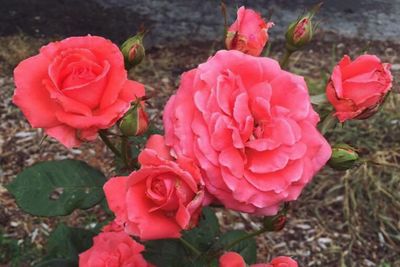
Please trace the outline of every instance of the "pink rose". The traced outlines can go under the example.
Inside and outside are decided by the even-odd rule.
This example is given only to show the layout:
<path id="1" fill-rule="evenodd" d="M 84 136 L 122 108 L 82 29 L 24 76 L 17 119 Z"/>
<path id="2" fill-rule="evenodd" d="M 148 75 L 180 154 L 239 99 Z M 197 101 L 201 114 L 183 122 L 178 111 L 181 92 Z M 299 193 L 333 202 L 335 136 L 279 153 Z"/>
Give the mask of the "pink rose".
<path id="1" fill-rule="evenodd" d="M 200 214 L 204 196 L 200 171 L 193 161 L 182 156 L 175 160 L 170 156 L 169 151 L 164 144 L 164 138 L 159 135 L 154 135 L 149 138 L 145 149 L 139 154 L 139 161 L 141 168 L 137 171 L 133 172 L 127 177 L 113 177 L 104 186 L 105 195 L 110 208 L 115 214 L 117 222 L 125 225 L 125 232 L 137 236 L 142 240 L 170 238 L 180 238 L 180 231 L 192 228 L 196 225 Z"/>
<path id="2" fill-rule="evenodd" d="M 225 252 L 219 259 L 219 267 L 245 267 L 247 266 L 244 260 L 241 255 L 235 252 Z M 250 267 L 298 267 L 298 266 L 297 262 L 292 259 L 292 258 L 284 256 L 280 256 L 273 259 L 270 263 L 266 264 L 267 263 L 262 263 L 250 265 Z"/>
<path id="3" fill-rule="evenodd" d="M 268 29 L 275 25 L 271 22 L 266 23 L 262 18 L 260 14 L 250 9 L 246 9 L 243 6 L 238 9 L 237 14 L 237 18 L 235 22 L 229 27 L 226 38 L 225 42 L 228 49 L 238 50 L 244 53 L 249 54 L 255 56 L 259 56 L 268 40 Z"/>
<path id="4" fill-rule="evenodd" d="M 146 262 L 141 253 L 144 249 L 144 246 L 136 242 L 124 232 L 108 232 L 104 233 L 101 233 L 93 239 L 94 243 L 92 247 L 79 255 L 79 267 L 118 267 L 122 266 L 129 267 L 148 267 L 153 266 Z"/>
<path id="5" fill-rule="evenodd" d="M 268 266 L 273 267 L 298 267 L 298 263 L 296 261 L 289 257 L 284 256 L 281 256 L 274 258 L 269 264 Z M 254 265 L 251 267 L 262 267 L 260 266 Z"/>
<path id="6" fill-rule="evenodd" d="M 41 48 L 40 53 L 21 62 L 14 71 L 14 76 L 16 87 L 14 94 L 13 101 L 22 111 L 32 126 L 36 128 L 44 128 L 46 134 L 55 138 L 67 147 L 78 147 L 82 141 L 95 140 L 98 130 L 111 127 L 129 108 L 132 101 L 144 95 L 144 86 L 134 81 L 127 80 L 127 73 L 124 67 L 123 57 L 118 47 L 110 41 L 101 37 L 93 36 L 67 38 L 59 42 L 53 42 Z"/>
<path id="7" fill-rule="evenodd" d="M 219 259 L 219 267 L 246 267 L 246 264 L 244 260 L 241 255 L 235 252 L 225 252 Z"/>
<path id="8" fill-rule="evenodd" d="M 228 208 L 240 211 L 262 215 L 275 215 L 281 203 L 297 199 L 303 188 L 331 156 L 331 147 L 315 127 L 320 118 L 312 108 L 307 88 L 303 78 L 282 70 L 277 61 L 263 57 L 253 57 L 234 50 L 218 52 L 204 64 L 182 75 L 181 84 L 176 94 L 169 99 L 164 111 L 164 123 L 166 144 L 172 147 L 174 153 L 195 159 L 204 172 L 204 180 L 208 191 Z"/>
<path id="9" fill-rule="evenodd" d="M 392 76 L 390 70 L 390 64 L 382 63 L 378 57 L 371 55 L 361 55 L 352 62 L 349 56 L 345 55 L 338 65 L 334 69 L 330 81 L 327 86 L 326 93 L 328 99 L 334 107 L 336 111 L 336 115 L 340 122 L 343 122 L 350 119 L 366 119 L 376 113 L 380 105 L 391 88 L 392 84 Z"/>

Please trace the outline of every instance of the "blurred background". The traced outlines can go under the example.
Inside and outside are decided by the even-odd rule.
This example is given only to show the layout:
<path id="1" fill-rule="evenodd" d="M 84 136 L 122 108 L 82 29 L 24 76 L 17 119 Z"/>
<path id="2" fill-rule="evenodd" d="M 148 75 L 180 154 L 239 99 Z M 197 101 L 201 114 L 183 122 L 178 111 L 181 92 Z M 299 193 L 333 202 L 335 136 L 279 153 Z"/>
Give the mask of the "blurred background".
<path id="1" fill-rule="evenodd" d="M 131 72 L 129 76 L 146 84 L 147 93 L 155 95 L 147 109 L 157 126 L 161 125 L 161 111 L 167 99 L 177 88 L 180 74 L 204 61 L 217 50 L 223 48 L 223 19 L 220 9 L 220 1 L 214 0 L 83 0 L 0 0 L 0 262 L 0 266 L 32 266 L 41 257 L 47 236 L 58 222 L 64 222 L 70 225 L 84 225 L 89 228 L 106 218 L 99 207 L 93 209 L 95 216 L 82 211 L 77 211 L 66 217 L 47 219 L 30 216 L 21 212 L 4 186 L 23 168 L 41 160 L 72 158 L 82 159 L 112 176 L 112 155 L 98 142 L 86 144 L 78 149 L 68 150 L 49 138 L 39 145 L 42 135 L 40 130 L 32 129 L 11 101 L 14 88 L 12 70 L 21 60 L 36 53 L 43 44 L 70 36 L 91 34 L 104 36 L 119 44 L 143 26 L 150 31 L 145 40 L 147 56 L 144 62 Z M 331 140 L 346 142 L 357 148 L 366 161 L 348 172 L 331 171 L 328 167 L 314 179 L 291 209 L 288 224 L 282 232 L 266 234 L 258 239 L 259 262 L 265 262 L 273 256 L 286 255 L 295 257 L 302 266 L 346 267 L 359 266 L 395 267 L 400 266 L 400 142 L 399 78 L 400 68 L 400 0 L 326 0 L 317 18 L 319 28 L 312 43 L 293 56 L 289 66 L 292 72 L 305 76 L 311 93 L 322 93 L 333 67 L 344 54 L 356 56 L 366 52 L 377 55 L 385 62 L 391 63 L 394 80 L 393 92 L 381 112 L 367 121 L 351 122 L 336 129 Z M 283 55 L 285 29 L 289 23 L 318 1 L 312 0 L 272 0 L 226 1 L 229 25 L 235 18 L 236 9 L 242 5 L 255 9 L 276 24 L 270 31 L 271 57 L 278 59 Z M 247 229 L 257 228 L 260 220 L 231 212 L 219 211 L 218 216 L 224 228 Z"/>

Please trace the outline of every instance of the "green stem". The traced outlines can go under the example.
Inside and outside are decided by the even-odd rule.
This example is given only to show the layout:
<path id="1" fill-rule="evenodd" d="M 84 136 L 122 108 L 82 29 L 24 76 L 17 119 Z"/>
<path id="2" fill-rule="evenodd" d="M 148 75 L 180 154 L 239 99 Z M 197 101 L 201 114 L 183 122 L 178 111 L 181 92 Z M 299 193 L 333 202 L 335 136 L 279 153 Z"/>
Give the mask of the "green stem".
<path id="1" fill-rule="evenodd" d="M 281 68 L 286 70 L 289 62 L 290 57 L 293 53 L 295 51 L 292 51 L 287 49 L 286 48 L 285 53 L 283 57 L 280 62 L 280 64 Z"/>
<path id="2" fill-rule="evenodd" d="M 235 240 L 223 247 L 224 251 L 227 251 L 239 243 L 247 239 L 251 238 L 268 231 L 268 229 L 264 227 L 263 228 L 254 232 L 250 233 Z M 221 252 L 217 252 L 212 254 L 208 257 L 208 262 L 211 262 L 214 258 L 219 257 L 220 253 Z"/>
<path id="3" fill-rule="evenodd" d="M 321 134 L 325 136 L 329 130 L 335 127 L 338 121 L 335 115 L 334 116 L 334 112 L 332 112 L 328 114 L 324 119 L 318 126 L 320 130 Z"/>
<path id="4" fill-rule="evenodd" d="M 129 156 L 128 137 L 124 136 L 122 136 L 121 139 L 121 147 L 122 159 L 126 167 L 130 168 L 129 160 Z"/>
<path id="5" fill-rule="evenodd" d="M 102 140 L 105 144 L 117 157 L 121 157 L 121 154 L 119 150 L 115 147 L 107 136 L 106 132 L 102 130 L 100 132 L 99 130 L 99 135 Z"/>
<path id="6" fill-rule="evenodd" d="M 179 238 L 180 241 L 188 248 L 197 256 L 200 256 L 201 254 L 201 252 L 195 247 L 190 243 L 184 239 L 183 238 Z"/>
<path id="7" fill-rule="evenodd" d="M 261 229 L 256 231 L 255 231 L 244 236 L 233 241 L 224 247 L 224 250 L 227 251 L 239 243 L 247 239 L 251 238 L 268 231 L 268 229 L 264 228 Z"/>

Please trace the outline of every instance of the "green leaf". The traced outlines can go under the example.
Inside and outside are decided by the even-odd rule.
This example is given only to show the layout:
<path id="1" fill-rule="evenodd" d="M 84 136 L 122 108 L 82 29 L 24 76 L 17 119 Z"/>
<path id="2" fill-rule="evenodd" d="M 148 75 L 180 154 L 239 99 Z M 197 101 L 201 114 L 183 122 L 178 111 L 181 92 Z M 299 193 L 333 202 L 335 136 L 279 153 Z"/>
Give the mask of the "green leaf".
<path id="1" fill-rule="evenodd" d="M 206 259 L 207 261 L 207 256 L 206 252 L 213 246 L 217 235 L 219 235 L 219 227 L 218 220 L 214 212 L 211 208 L 204 208 L 198 226 L 190 231 L 185 231 L 181 237 L 202 252 L 204 257 L 196 257 L 191 250 L 186 247 L 179 239 L 169 239 L 150 241 L 145 244 L 146 248 L 144 254 L 146 259 L 157 266 L 170 267 L 178 267 L 185 266 L 202 267 L 207 266 Z"/>
<path id="2" fill-rule="evenodd" d="M 87 230 L 78 228 L 74 228 L 68 227 L 64 224 L 60 224 L 51 234 L 48 240 L 47 247 L 47 255 L 44 260 L 57 259 L 66 259 L 78 262 L 78 255 L 82 252 L 88 250 L 92 245 L 92 240 L 96 233 L 92 231 Z"/>
<path id="3" fill-rule="evenodd" d="M 104 197 L 102 187 L 106 180 L 104 175 L 99 171 L 88 165 L 84 162 L 75 160 L 63 160 L 59 161 L 51 161 L 39 163 L 27 168 L 16 177 L 13 182 L 6 187 L 15 198 L 19 207 L 26 212 L 38 216 L 54 216 L 67 215 L 76 209 L 86 209 L 91 207 L 100 202 Z"/>
<path id="4" fill-rule="evenodd" d="M 36 267 L 78 267 L 78 262 L 72 260 L 60 259 L 54 259 L 46 261 L 44 261 L 34 266 Z"/>
<path id="5" fill-rule="evenodd" d="M 206 251 L 213 245 L 215 238 L 219 233 L 219 225 L 218 220 L 214 212 L 211 208 L 207 207 L 208 208 L 203 208 L 202 215 L 200 219 L 199 223 L 197 227 L 189 231 L 184 232 L 183 237 L 184 239 L 193 245 L 198 249 L 202 251 Z"/>
<path id="6" fill-rule="evenodd" d="M 252 264 L 256 263 L 257 246 L 254 238 L 250 238 L 242 241 L 237 244 L 228 250 L 230 251 L 234 251 L 240 254 L 244 259 L 247 264 Z M 240 230 L 235 230 L 227 232 L 221 236 L 219 241 L 218 242 L 217 247 L 222 248 L 238 239 L 247 235 L 249 234 L 244 231 Z"/>
<path id="7" fill-rule="evenodd" d="M 142 149 L 145 145 L 147 140 L 151 135 L 156 134 L 162 134 L 162 132 L 153 125 L 150 125 L 148 129 L 143 135 L 137 136 L 129 137 L 128 141 L 130 145 L 131 150 L 130 151 L 130 157 L 133 159 L 137 158 Z"/>
<path id="8" fill-rule="evenodd" d="M 170 267 L 192 266 L 190 256 L 185 249 L 179 240 L 175 239 L 165 239 L 159 240 L 149 241 L 145 243 L 145 250 L 143 254 L 146 260 L 157 266 Z"/>

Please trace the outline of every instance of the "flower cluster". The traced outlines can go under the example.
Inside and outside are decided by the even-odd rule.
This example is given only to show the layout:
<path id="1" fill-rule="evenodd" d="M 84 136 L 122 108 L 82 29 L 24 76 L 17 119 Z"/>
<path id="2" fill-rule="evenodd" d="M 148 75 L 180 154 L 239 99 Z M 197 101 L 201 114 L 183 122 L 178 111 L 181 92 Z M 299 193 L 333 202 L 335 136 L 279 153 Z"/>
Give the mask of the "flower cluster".
<path id="1" fill-rule="evenodd" d="M 130 163 L 135 160 L 129 157 L 129 137 L 143 135 L 148 129 L 148 117 L 145 111 L 144 85 L 127 79 L 127 69 L 141 62 L 145 54 L 141 35 L 125 42 L 121 50 L 110 41 L 98 36 L 72 37 L 43 47 L 39 54 L 20 63 L 15 70 L 16 88 L 13 101 L 22 111 L 32 127 L 43 128 L 46 134 L 58 140 L 67 147 L 77 147 L 84 141 L 91 141 L 115 124 L 119 125 L 119 132 L 123 148 L 115 154 L 125 161 L 128 172 L 109 179 L 103 187 L 108 205 L 115 217 L 93 241 L 93 247 L 79 255 L 79 266 L 152 266 L 141 254 L 145 249 L 141 243 L 151 240 L 181 238 L 183 232 L 197 226 L 203 207 L 213 205 L 222 205 L 228 209 L 260 216 L 276 216 L 283 204 L 297 200 L 304 188 L 327 162 L 342 169 L 349 169 L 359 157 L 353 150 L 351 161 L 343 159 L 342 153 L 350 154 L 346 146 L 335 147 L 333 157 L 331 146 L 317 127 L 320 118 L 312 105 L 305 78 L 285 70 L 284 65 L 291 53 L 310 41 L 312 36 L 311 20 L 316 10 L 291 25 L 285 35 L 291 46 L 284 63 L 266 57 L 260 56 L 268 40 L 267 30 L 274 24 L 264 20 L 258 12 L 240 7 L 237 13 L 237 20 L 228 28 L 225 42 L 227 49 L 218 51 L 205 62 L 182 74 L 179 88 L 168 101 L 163 112 L 164 135 L 152 134 L 137 157 L 136 167 Z M 363 55 L 352 61 L 346 55 L 334 69 L 326 88 L 326 96 L 336 111 L 334 115 L 342 122 L 352 119 L 366 119 L 376 112 L 391 88 L 392 80 L 389 64 L 382 63 L 376 56 Z M 219 267 L 237 266 L 245 267 L 246 263 L 240 254 L 227 252 L 219 258 Z M 256 264 L 251 267 L 298 267 L 296 261 L 287 257 L 278 257 L 266 264 Z M 277 225 L 264 226 L 269 229 L 281 230 L 287 219 L 282 216 Z"/>

